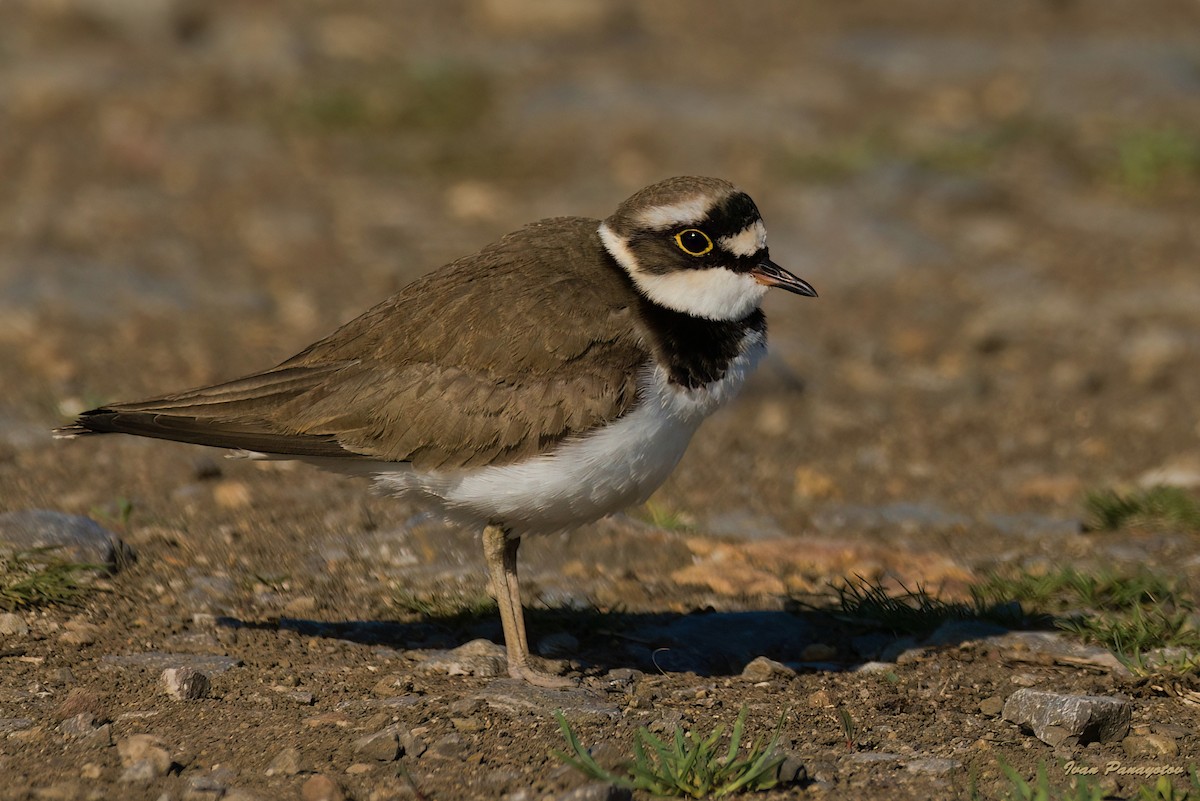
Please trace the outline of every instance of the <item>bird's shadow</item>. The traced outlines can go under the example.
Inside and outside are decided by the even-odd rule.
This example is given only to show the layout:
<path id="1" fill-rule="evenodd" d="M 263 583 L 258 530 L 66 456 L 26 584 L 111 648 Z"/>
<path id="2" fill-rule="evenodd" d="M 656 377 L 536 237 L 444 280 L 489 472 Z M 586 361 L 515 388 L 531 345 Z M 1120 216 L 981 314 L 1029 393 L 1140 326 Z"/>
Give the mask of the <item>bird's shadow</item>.
<path id="1" fill-rule="evenodd" d="M 890 661 L 909 648 L 952 648 L 963 642 L 1016 629 L 1046 629 L 1049 623 L 1042 619 L 1003 621 L 982 618 L 948 621 L 934 630 L 916 634 L 888 631 L 869 619 L 858 620 L 819 609 L 725 611 L 703 610 L 685 614 L 565 608 L 533 608 L 526 612 L 530 641 L 535 651 L 549 657 L 570 659 L 586 673 L 597 674 L 625 667 L 653 673 L 689 673 L 709 677 L 739 675 L 756 657 L 766 657 L 801 671 L 846 671 L 876 660 Z M 425 615 L 414 621 L 380 620 L 323 621 L 295 618 L 246 621 L 228 617 L 219 619 L 219 625 L 264 630 L 283 630 L 393 650 L 442 651 L 482 637 L 503 644 L 499 619 L 494 609 Z"/>

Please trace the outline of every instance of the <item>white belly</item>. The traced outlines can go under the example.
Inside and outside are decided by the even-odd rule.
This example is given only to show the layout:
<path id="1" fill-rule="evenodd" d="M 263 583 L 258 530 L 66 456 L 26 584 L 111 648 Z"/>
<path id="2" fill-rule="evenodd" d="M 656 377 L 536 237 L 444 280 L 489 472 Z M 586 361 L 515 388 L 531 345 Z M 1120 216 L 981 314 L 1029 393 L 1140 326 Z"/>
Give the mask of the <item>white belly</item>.
<path id="1" fill-rule="evenodd" d="M 376 487 L 389 494 L 428 499 L 446 518 L 478 526 L 494 522 L 503 524 L 517 534 L 554 532 L 586 523 L 645 500 L 666 479 L 684 453 L 693 434 L 705 417 L 730 400 L 766 350 L 761 335 L 756 334 L 743 354 L 734 360 L 723 379 L 699 390 L 684 390 L 670 384 L 663 370 L 648 368 L 639 386 L 639 401 L 634 410 L 610 425 L 592 433 L 560 444 L 553 452 L 517 464 L 456 471 L 418 472 L 406 464 L 375 463 Z"/>

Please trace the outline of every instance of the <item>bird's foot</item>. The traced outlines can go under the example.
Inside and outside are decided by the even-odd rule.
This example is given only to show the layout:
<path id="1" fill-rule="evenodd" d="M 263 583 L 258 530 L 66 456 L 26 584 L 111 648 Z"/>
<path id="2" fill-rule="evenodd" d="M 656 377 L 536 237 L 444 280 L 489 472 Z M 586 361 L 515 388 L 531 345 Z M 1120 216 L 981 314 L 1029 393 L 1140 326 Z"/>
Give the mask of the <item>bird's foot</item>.
<path id="1" fill-rule="evenodd" d="M 510 661 L 508 665 L 508 673 L 513 678 L 522 680 L 534 686 L 550 689 L 564 689 L 578 686 L 578 682 L 570 678 L 556 675 L 533 668 L 528 662 L 518 663 Z"/>

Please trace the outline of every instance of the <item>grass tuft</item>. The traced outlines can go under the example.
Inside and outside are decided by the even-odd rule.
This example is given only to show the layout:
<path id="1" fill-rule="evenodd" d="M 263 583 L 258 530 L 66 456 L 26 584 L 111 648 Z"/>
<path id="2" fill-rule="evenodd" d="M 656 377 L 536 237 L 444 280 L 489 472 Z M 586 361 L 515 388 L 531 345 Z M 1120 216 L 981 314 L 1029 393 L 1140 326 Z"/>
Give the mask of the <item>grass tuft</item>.
<path id="1" fill-rule="evenodd" d="M 55 548 L 44 548 L 0 555 L 0 609 L 7 611 L 58 604 L 74 604 L 89 589 L 89 580 L 94 571 L 105 571 L 107 566 L 72 562 L 54 555 Z"/>
<path id="2" fill-rule="evenodd" d="M 974 592 L 970 602 L 946 601 L 929 592 L 919 584 L 914 591 L 901 584 L 901 593 L 893 594 L 880 584 L 858 576 L 856 581 L 833 587 L 838 597 L 838 617 L 852 622 L 869 623 L 897 634 L 926 635 L 950 620 L 988 620 L 1003 625 L 1012 625 L 1021 621 L 1022 613 L 1010 603 L 995 603 L 983 595 Z"/>
<path id="3" fill-rule="evenodd" d="M 1088 493 L 1085 503 L 1089 518 L 1089 528 L 1096 530 L 1116 530 L 1126 528 L 1154 528 L 1175 527 L 1200 531 L 1200 499 L 1182 488 L 1160 485 L 1149 488 L 1136 490 L 1123 494 L 1111 489 Z"/>
<path id="4" fill-rule="evenodd" d="M 644 727 L 640 728 L 632 746 L 634 758 L 625 764 L 626 774 L 613 773 L 600 766 L 583 746 L 560 710 L 554 715 L 571 753 L 551 751 L 555 757 L 591 777 L 626 789 L 646 791 L 655 795 L 698 798 L 720 797 L 737 792 L 751 792 L 770 789 L 778 783 L 777 771 L 785 757 L 775 752 L 786 714 L 782 714 L 773 735 L 766 743 L 753 742 L 744 756 L 739 756 L 748 708 L 743 706 L 734 724 L 727 749 L 719 749 L 718 744 L 724 733 L 724 726 L 718 725 L 709 736 L 702 738 L 695 732 L 685 733 L 677 727 L 665 742 Z"/>

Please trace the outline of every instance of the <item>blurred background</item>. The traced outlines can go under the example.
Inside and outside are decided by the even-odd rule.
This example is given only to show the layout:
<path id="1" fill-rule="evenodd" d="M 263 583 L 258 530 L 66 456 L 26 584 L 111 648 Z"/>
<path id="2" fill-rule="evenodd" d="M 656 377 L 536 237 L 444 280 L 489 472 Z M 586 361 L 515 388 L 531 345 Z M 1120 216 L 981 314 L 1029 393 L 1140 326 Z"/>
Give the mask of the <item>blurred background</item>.
<path id="1" fill-rule="evenodd" d="M 1149 482 L 1200 483 L 1200 5 L 1190 0 L 1014 0 L 1002 3 L 894 2 L 511 0 L 286 2 L 265 0 L 6 0 L 0 11 L 0 510 L 38 506 L 84 512 L 120 492 L 172 524 L 203 519 L 206 452 L 133 440 L 54 444 L 45 432 L 88 406 L 216 381 L 278 362 L 422 274 L 524 223 L 553 214 L 603 217 L 637 188 L 672 174 L 724 176 L 751 193 L 767 220 L 773 258 L 818 287 L 821 298 L 770 297 L 772 355 L 736 407 L 710 421 L 649 515 L 736 537 L 877 535 L 1002 554 L 1011 544 L 992 535 L 1076 531 L 1087 490 Z M 345 505 L 362 487 L 304 470 L 279 483 L 252 466 L 236 465 L 220 504 L 275 519 Z M 406 515 L 370 500 L 371 515 Z"/>

